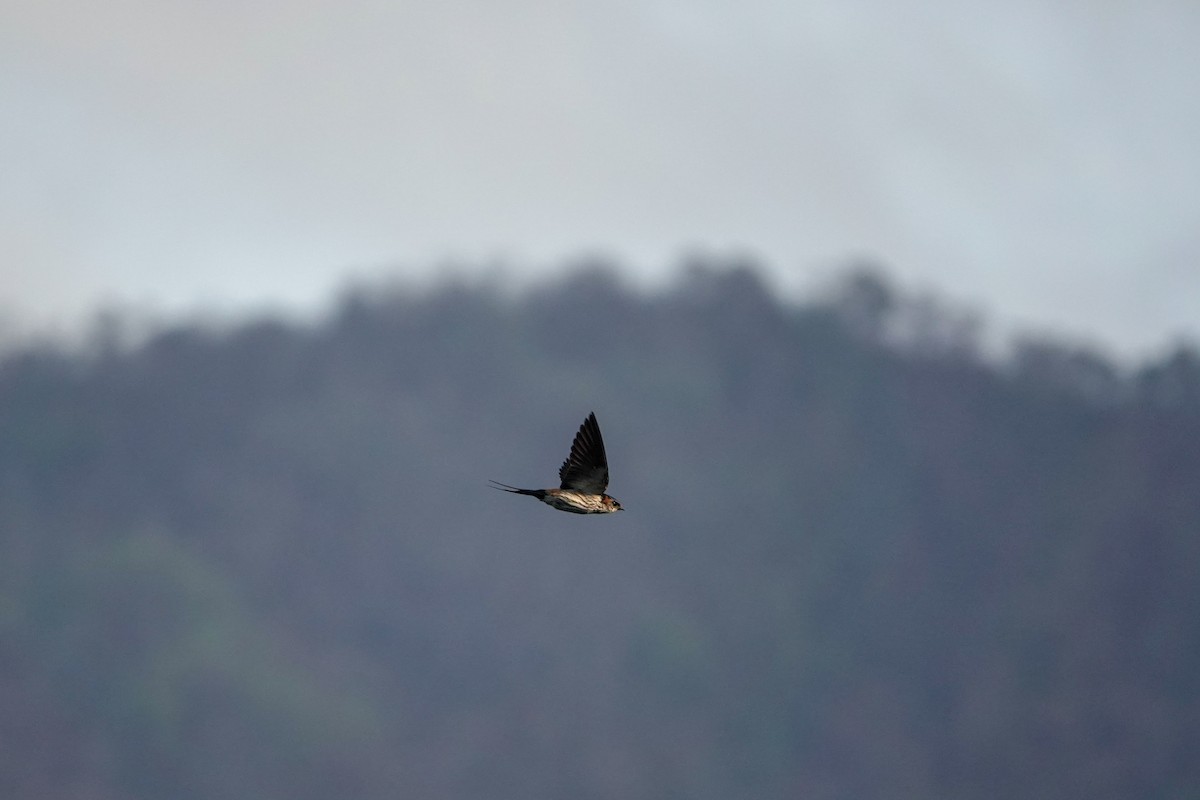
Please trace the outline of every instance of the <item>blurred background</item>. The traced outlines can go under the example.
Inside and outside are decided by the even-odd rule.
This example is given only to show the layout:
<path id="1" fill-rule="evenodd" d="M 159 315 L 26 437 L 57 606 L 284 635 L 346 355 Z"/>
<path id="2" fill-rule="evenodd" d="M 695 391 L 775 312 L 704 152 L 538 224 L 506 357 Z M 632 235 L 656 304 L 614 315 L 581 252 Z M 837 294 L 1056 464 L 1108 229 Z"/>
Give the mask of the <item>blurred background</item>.
<path id="1" fill-rule="evenodd" d="M 1199 8 L 1190 3 L 624 3 L 0 3 L 0 796 L 52 798 L 374 797 L 789 798 L 1064 796 L 1178 798 L 1200 795 L 1200 491 L 1200 195 Z M 485 480 L 547 487 L 588 410 L 605 431 L 620 516 L 579 518 L 489 490 Z"/>

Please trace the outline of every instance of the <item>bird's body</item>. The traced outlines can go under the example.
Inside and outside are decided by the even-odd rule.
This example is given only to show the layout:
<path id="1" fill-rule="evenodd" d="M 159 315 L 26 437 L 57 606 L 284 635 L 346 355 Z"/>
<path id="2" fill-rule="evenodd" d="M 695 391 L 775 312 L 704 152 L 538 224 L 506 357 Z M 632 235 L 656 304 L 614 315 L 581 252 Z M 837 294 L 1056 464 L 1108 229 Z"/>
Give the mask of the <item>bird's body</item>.
<path id="1" fill-rule="evenodd" d="M 604 445 L 594 413 L 590 413 L 582 424 L 574 439 L 569 456 L 564 462 L 559 473 L 561 483 L 559 488 L 541 489 L 523 489 L 492 481 L 494 487 L 508 492 L 531 496 L 558 510 L 579 514 L 593 514 L 610 513 L 622 510 L 620 503 L 606 493 L 608 481 L 608 467 Z"/>
<path id="2" fill-rule="evenodd" d="M 493 481 L 494 488 L 513 493 L 532 496 L 540 500 L 553 508 L 571 513 L 584 514 L 609 513 L 622 509 L 615 499 L 605 494 L 592 494 L 566 489 L 529 490 L 512 487 Z"/>

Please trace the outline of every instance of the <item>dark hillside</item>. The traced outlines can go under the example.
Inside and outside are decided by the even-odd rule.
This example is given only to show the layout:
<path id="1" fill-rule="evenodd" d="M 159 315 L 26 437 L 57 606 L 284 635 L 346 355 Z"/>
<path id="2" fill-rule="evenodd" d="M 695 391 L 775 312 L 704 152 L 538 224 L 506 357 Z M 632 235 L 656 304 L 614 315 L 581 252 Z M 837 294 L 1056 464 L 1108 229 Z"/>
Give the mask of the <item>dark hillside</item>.
<path id="1" fill-rule="evenodd" d="M 578 273 L 549 288 L 502 300 L 486 284 L 348 294 L 327 321 L 307 327 L 266 320 L 226 330 L 179 326 L 128 350 L 101 346 L 82 354 L 33 345 L 6 355 L 0 367 L 0 797 L 61 798 L 722 798 L 1190 797 L 1200 790 L 1200 516 L 1200 359 L 1185 349 L 1127 375 L 1095 355 L 1046 342 L 1027 341 L 1005 365 L 976 358 L 964 319 L 903 297 L 869 274 L 848 278 L 840 295 L 798 306 L 778 301 L 748 268 L 691 270 L 660 294 L 634 293 L 602 269 Z M 551 485 L 575 428 L 593 408 L 602 423 L 622 515 L 579 518 L 488 489 L 487 478 L 525 486 Z"/>

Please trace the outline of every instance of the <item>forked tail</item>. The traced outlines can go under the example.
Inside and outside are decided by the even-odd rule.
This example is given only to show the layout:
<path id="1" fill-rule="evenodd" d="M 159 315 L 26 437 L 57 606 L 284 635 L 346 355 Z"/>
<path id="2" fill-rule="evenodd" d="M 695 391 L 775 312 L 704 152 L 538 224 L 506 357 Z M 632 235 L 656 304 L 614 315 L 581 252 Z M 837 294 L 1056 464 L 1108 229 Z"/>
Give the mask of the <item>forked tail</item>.
<path id="1" fill-rule="evenodd" d="M 528 489 L 523 489 L 507 485 L 493 480 L 488 480 L 492 487 L 503 491 L 525 495 L 532 496 L 540 500 L 544 498 L 546 494 L 545 490 L 539 489 L 534 490 Z"/>

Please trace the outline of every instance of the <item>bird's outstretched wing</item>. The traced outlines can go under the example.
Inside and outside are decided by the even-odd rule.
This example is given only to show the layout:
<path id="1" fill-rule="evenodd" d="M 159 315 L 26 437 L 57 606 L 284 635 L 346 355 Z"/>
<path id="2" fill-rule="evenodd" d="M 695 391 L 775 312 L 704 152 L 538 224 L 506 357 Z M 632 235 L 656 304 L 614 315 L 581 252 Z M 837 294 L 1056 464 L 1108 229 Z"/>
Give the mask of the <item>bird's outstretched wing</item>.
<path id="1" fill-rule="evenodd" d="M 594 494 L 604 494 L 609 481 L 609 474 L 604 444 L 595 414 L 591 412 L 582 424 L 574 439 L 569 456 L 564 462 L 559 471 L 562 489 L 569 489 Z"/>

